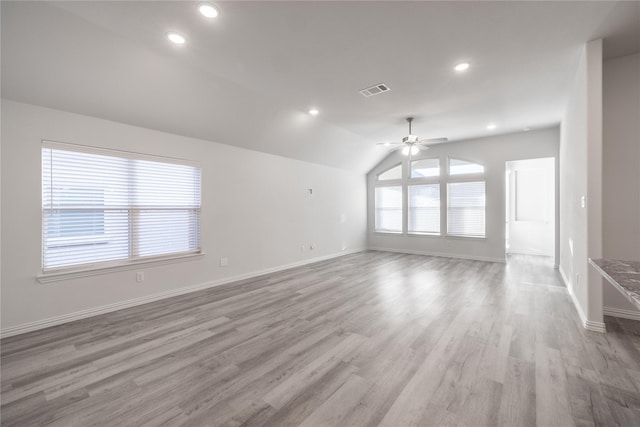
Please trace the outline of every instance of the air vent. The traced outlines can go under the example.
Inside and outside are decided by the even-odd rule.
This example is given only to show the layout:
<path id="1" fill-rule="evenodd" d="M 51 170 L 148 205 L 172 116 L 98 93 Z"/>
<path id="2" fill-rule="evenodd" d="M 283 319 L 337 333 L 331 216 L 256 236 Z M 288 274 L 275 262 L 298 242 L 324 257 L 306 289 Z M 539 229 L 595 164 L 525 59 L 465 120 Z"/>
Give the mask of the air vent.
<path id="1" fill-rule="evenodd" d="M 388 86 L 385 83 L 381 83 L 361 90 L 360 91 L 361 94 L 366 97 L 370 97 L 376 95 L 386 92 L 390 90 Z"/>

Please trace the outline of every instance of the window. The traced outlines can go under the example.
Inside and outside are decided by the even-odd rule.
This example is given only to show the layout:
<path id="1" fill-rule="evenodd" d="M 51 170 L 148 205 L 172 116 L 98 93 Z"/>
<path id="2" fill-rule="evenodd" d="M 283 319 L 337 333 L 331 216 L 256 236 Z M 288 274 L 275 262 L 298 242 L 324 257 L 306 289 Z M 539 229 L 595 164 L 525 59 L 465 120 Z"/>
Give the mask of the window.
<path id="1" fill-rule="evenodd" d="M 438 177 L 440 173 L 439 159 L 422 159 L 420 160 L 412 161 L 411 168 L 411 178 Z"/>
<path id="2" fill-rule="evenodd" d="M 457 159 L 449 159 L 449 175 L 455 176 L 456 175 L 477 174 L 486 172 L 483 165 L 475 163 Z"/>
<path id="3" fill-rule="evenodd" d="M 408 230 L 411 233 L 427 233 L 440 234 L 440 183 L 421 185 L 412 185 L 408 187 L 409 191 L 409 207 Z"/>
<path id="4" fill-rule="evenodd" d="M 95 265 L 118 265 L 151 257 L 200 252 L 201 169 L 197 164 L 185 161 L 58 143 L 44 142 L 42 152 L 43 252 L 43 271 L 69 267 Z"/>
<path id="5" fill-rule="evenodd" d="M 402 186 L 388 186 L 386 187 L 377 187 L 375 190 L 375 230 L 379 232 L 402 232 L 403 211 L 402 208 Z"/>
<path id="6" fill-rule="evenodd" d="M 385 171 L 379 174 L 377 178 L 381 181 L 384 180 L 390 180 L 401 179 L 402 177 L 402 165 L 400 164 Z"/>
<path id="7" fill-rule="evenodd" d="M 447 208 L 447 230 L 448 234 L 452 235 L 474 237 L 485 237 L 485 181 L 476 181 L 474 182 L 449 182 L 447 185 L 448 203 Z"/>

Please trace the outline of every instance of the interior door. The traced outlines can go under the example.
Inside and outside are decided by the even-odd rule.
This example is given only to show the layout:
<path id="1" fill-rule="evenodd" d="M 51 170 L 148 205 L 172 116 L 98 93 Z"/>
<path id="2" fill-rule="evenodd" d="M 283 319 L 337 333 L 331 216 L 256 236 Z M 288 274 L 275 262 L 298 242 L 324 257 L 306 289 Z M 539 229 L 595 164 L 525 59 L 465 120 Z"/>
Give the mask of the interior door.
<path id="1" fill-rule="evenodd" d="M 549 256 L 554 256 L 555 216 L 555 158 L 542 158 L 507 162 L 507 181 L 508 185 L 507 208 L 507 253 L 512 253 Z"/>

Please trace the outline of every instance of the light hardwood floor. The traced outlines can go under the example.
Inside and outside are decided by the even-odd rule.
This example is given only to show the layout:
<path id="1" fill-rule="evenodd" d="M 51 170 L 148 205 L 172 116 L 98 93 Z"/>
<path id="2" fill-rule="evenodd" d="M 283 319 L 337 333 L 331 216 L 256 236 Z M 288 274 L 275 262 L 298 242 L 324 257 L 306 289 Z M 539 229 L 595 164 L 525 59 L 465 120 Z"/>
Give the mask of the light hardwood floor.
<path id="1" fill-rule="evenodd" d="M 2 426 L 158 426 L 162 425 L 207 426 L 345 426 L 478 425 L 533 426 L 640 425 L 640 328 L 637 322 L 607 318 L 607 335 L 584 330 L 557 273 L 543 258 L 513 257 L 505 264 L 369 251 L 223 286 L 2 340 Z"/>

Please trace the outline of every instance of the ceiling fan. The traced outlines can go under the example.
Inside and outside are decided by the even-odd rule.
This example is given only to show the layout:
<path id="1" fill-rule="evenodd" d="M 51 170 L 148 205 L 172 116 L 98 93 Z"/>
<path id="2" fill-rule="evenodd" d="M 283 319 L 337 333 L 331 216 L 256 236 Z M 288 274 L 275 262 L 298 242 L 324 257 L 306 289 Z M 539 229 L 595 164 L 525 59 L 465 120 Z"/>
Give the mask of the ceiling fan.
<path id="1" fill-rule="evenodd" d="M 409 127 L 409 134 L 403 138 L 401 142 L 392 142 L 378 143 L 377 145 L 391 146 L 395 145 L 402 149 L 402 154 L 412 156 L 417 154 L 421 150 L 423 151 L 428 149 L 430 145 L 447 142 L 448 138 L 437 138 L 420 140 L 418 136 L 412 134 L 411 129 L 412 121 L 415 119 L 412 117 L 406 117 Z"/>

